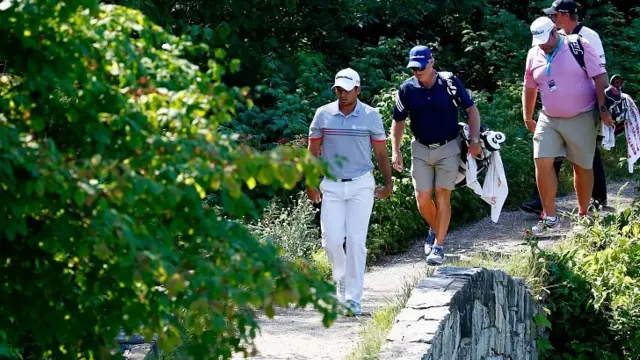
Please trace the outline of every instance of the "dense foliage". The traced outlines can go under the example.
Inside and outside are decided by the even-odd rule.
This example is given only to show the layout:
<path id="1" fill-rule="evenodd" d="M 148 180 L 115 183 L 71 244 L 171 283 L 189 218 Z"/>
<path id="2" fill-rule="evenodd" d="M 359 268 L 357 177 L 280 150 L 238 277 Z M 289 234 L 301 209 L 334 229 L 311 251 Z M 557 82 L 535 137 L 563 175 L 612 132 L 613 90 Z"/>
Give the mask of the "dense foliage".
<path id="1" fill-rule="evenodd" d="M 640 357 L 640 324 L 637 320 L 640 315 L 640 208 L 634 207 L 618 213 L 605 216 L 592 225 L 576 229 L 575 234 L 566 245 L 567 250 L 560 253 L 537 250 L 538 259 L 547 264 L 545 282 L 549 292 L 545 299 L 545 303 L 549 310 L 548 323 L 550 330 L 549 342 L 544 346 L 546 359 L 580 359 L 585 358 L 612 359 L 635 359 Z"/>
<path id="2" fill-rule="evenodd" d="M 129 7 L 99 6 L 96 0 L 23 2 L 0 0 L 0 59 L 8 60 L 10 76 L 0 78 L 0 197 L 2 236 L 0 240 L 0 296 L 9 301 L 0 302 L 0 357 L 21 352 L 26 358 L 106 358 L 119 329 L 160 335 L 160 344 L 168 349 L 185 340 L 187 352 L 202 358 L 227 357 L 255 335 L 256 319 L 249 309 L 263 306 L 269 315 L 274 303 L 315 304 L 329 324 L 337 310 L 326 295 L 331 289 L 321 275 L 301 261 L 293 265 L 283 259 L 318 258 L 317 214 L 306 200 L 287 201 L 306 181 L 317 182 L 322 167 L 302 150 L 315 108 L 335 99 L 330 89 L 335 71 L 351 65 L 363 79 L 362 100 L 380 108 L 388 129 L 395 90 L 409 75 L 405 67 L 408 48 L 417 43 L 426 43 L 434 49 L 437 69 L 454 71 L 474 94 L 484 123 L 508 136 L 502 155 L 510 189 L 507 208 L 527 198 L 534 183 L 530 136 L 521 123 L 520 88 L 525 56 L 530 45 L 529 24 L 552 1 L 458 0 L 401 1 L 383 0 L 240 0 L 104 1 Z M 635 0 L 585 0 L 580 14 L 586 24 L 601 33 L 611 73 L 620 73 L 628 81 L 625 91 L 636 98 L 640 89 L 640 11 Z M 414 237 L 425 234 L 425 226 L 417 211 L 408 172 L 395 174 L 395 192 L 389 200 L 375 202 L 368 245 L 370 258 L 403 249 Z M 485 215 L 488 207 L 467 188 L 454 192 L 452 227 Z M 635 328 L 628 324 L 624 312 L 609 311 L 607 319 L 618 339 L 629 339 Z M 616 163 L 624 148 L 605 153 L 608 166 Z M 578 269 L 586 279 L 579 289 L 589 289 L 589 270 Z M 402 150 L 408 165 L 408 140 Z M 573 305 L 572 299 L 555 302 Z M 630 344 L 624 351 L 637 351 Z"/>
<path id="3" fill-rule="evenodd" d="M 405 69 L 407 52 L 415 43 L 425 43 L 433 48 L 436 60 L 436 68 L 455 72 L 475 94 L 484 123 L 509 135 L 502 154 L 510 189 L 506 206 L 512 208 L 529 196 L 534 183 L 531 141 L 521 121 L 520 88 L 526 53 L 530 46 L 529 25 L 552 1 L 538 0 L 525 3 L 500 0 L 375 1 L 365 0 L 335 0 L 217 1 L 213 7 L 208 1 L 194 0 L 156 2 L 132 0 L 120 0 L 116 2 L 141 9 L 165 29 L 176 34 L 187 34 L 214 47 L 225 47 L 232 58 L 240 58 L 242 71 L 224 78 L 227 83 L 251 85 L 250 95 L 256 105 L 251 109 L 241 109 L 238 116 L 221 131 L 238 131 L 248 143 L 264 150 L 286 142 L 304 146 L 308 125 L 317 107 L 335 99 L 330 89 L 335 71 L 350 66 L 360 73 L 363 83 L 362 100 L 380 108 L 389 129 L 393 97 L 398 86 L 410 73 Z M 610 73 L 621 73 L 627 81 L 626 91 L 634 97 L 640 88 L 640 64 L 636 60 L 640 53 L 640 14 L 633 0 L 581 1 L 580 16 L 584 23 L 600 32 L 607 53 Z M 376 202 L 369 241 L 371 258 L 405 248 L 407 243 L 426 232 L 425 225 L 417 212 L 407 172 L 395 173 L 395 196 L 389 201 Z M 461 190 L 454 194 L 452 227 L 462 224 L 487 214 L 488 207 L 471 191 Z M 276 195 L 289 195 L 258 189 L 251 195 L 255 199 L 270 201 Z M 625 152 L 619 146 L 614 152 L 606 152 L 607 165 L 615 165 Z M 563 189 L 570 187 L 569 171 L 563 171 Z M 404 146 L 403 153 L 408 157 L 409 147 Z"/>
<path id="4" fill-rule="evenodd" d="M 256 330 L 256 317 L 249 309 L 261 307 L 270 315 L 275 305 L 313 304 L 328 325 L 336 316 L 336 303 L 329 297 L 332 287 L 306 265 L 284 262 L 273 243 L 257 241 L 237 219 L 252 208 L 241 192 L 261 184 L 291 189 L 304 177 L 315 183 L 324 170 L 313 158 L 298 148 L 282 147 L 263 154 L 218 132 L 219 125 L 237 116 L 236 107 L 250 105 L 242 95 L 244 89 L 226 86 L 221 80 L 228 70 L 213 59 L 224 57 L 224 50 L 211 50 L 167 33 L 135 10 L 80 0 L 14 4 L 0 12 L 0 51 L 9 56 L 10 74 L 3 76 L 0 94 L 0 228 L 0 298 L 0 357 L 15 356 L 31 359 L 109 359 L 121 326 L 127 333 L 158 334 L 159 344 L 168 351 L 183 341 L 182 326 L 188 324 L 190 340 L 186 351 L 196 358 L 229 358 L 232 352 L 247 348 Z M 186 59 L 209 56 L 206 66 L 195 66 Z M 213 205 L 203 201 L 207 192 L 218 200 Z"/>

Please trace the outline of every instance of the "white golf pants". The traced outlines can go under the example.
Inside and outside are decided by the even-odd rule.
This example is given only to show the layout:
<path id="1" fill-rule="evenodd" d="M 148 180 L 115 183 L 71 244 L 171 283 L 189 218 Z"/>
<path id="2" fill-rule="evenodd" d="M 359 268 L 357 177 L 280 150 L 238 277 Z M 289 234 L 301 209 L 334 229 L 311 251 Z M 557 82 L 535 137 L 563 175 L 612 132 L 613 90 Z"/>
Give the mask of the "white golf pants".
<path id="1" fill-rule="evenodd" d="M 346 300 L 352 300 L 360 303 L 363 292 L 364 274 L 367 254 L 366 241 L 370 217 L 374 201 L 375 180 L 371 172 L 350 182 L 338 182 L 328 179 L 324 179 L 319 186 L 322 193 L 321 217 L 322 244 L 332 265 L 333 280 L 344 280 L 346 288 Z M 343 247 L 346 236 L 346 255 Z"/>

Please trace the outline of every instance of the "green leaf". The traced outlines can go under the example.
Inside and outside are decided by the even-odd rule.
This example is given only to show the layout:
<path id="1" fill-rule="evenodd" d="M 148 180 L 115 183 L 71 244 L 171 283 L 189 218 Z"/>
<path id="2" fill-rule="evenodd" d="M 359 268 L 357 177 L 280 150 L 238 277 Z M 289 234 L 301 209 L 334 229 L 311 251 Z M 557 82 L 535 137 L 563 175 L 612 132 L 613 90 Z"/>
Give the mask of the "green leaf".
<path id="1" fill-rule="evenodd" d="M 253 177 L 249 177 L 251 178 L 247 179 L 246 183 L 249 189 L 252 190 L 256 187 L 257 183 L 256 184 L 256 179 Z"/>
<path id="2" fill-rule="evenodd" d="M 554 349 L 554 348 L 551 344 L 548 339 L 538 338 L 537 337 L 536 342 L 537 346 L 539 350 L 539 351 L 543 353 Z"/>
<path id="3" fill-rule="evenodd" d="M 219 49 L 215 49 L 214 54 L 216 59 L 221 60 L 225 58 L 226 56 L 226 52 L 224 49 L 218 48 Z"/>
<path id="4" fill-rule="evenodd" d="M 273 178 L 273 172 L 270 166 L 264 166 L 262 167 L 261 167 L 258 173 L 257 178 L 258 182 L 263 185 L 267 185 L 270 184 Z"/>
<path id="5" fill-rule="evenodd" d="M 191 35 L 191 36 L 195 38 L 199 34 L 200 34 L 201 27 L 197 25 L 193 25 L 190 27 Z"/>
<path id="6" fill-rule="evenodd" d="M 46 180 L 41 178 L 37 180 L 35 184 L 35 190 L 39 197 L 41 197 L 44 195 L 46 186 L 45 182 Z"/>
<path id="7" fill-rule="evenodd" d="M 207 27 L 203 29 L 203 32 L 205 39 L 210 40 L 212 39 L 213 35 L 213 30 Z"/>
<path id="8" fill-rule="evenodd" d="M 240 69 L 241 64 L 239 59 L 232 59 L 229 65 L 229 66 L 231 73 L 236 73 L 241 70 Z"/>
<path id="9" fill-rule="evenodd" d="M 543 315 L 541 314 L 537 314 L 534 318 L 535 324 L 539 326 L 543 326 L 547 328 L 551 328 L 552 326 L 548 319 Z"/>
<path id="10" fill-rule="evenodd" d="M 78 206 L 82 206 L 87 198 L 84 192 L 78 189 L 73 194 L 73 199 L 77 207 Z"/>
<path id="11" fill-rule="evenodd" d="M 275 316 L 275 310 L 273 306 L 273 303 L 269 302 L 270 303 L 265 304 L 264 309 L 265 314 L 267 317 L 271 319 L 272 318 Z"/>
<path id="12" fill-rule="evenodd" d="M 31 118 L 31 125 L 34 131 L 39 132 L 43 130 L 45 126 L 45 122 L 43 117 L 38 116 L 36 117 Z"/>

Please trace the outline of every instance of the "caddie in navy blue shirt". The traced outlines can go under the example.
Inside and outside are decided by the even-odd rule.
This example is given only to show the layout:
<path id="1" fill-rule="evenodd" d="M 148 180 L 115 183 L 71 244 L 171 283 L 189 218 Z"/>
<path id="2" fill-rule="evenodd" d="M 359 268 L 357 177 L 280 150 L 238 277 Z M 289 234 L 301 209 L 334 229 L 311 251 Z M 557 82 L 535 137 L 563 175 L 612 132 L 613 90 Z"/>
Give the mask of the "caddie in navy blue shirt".
<path id="1" fill-rule="evenodd" d="M 410 128 L 414 137 L 411 146 L 412 161 L 411 172 L 419 210 L 421 214 L 430 227 L 425 243 L 425 251 L 428 263 L 439 264 L 444 261 L 444 239 L 448 230 L 451 214 L 450 198 L 458 172 L 461 147 L 460 130 L 458 123 L 459 110 L 468 121 L 470 129 L 469 153 L 477 157 L 481 151 L 479 139 L 480 117 L 476 106 L 461 81 L 450 73 L 438 73 L 433 67 L 434 60 L 430 48 L 420 45 L 410 49 L 408 66 L 414 74 L 400 86 L 396 99 L 391 130 L 392 136 L 392 157 L 393 167 L 398 171 L 403 171 L 403 162 L 400 147 L 404 131 L 406 118 L 410 118 Z M 435 188 L 436 204 L 431 200 Z"/>
<path id="2" fill-rule="evenodd" d="M 460 133 L 458 122 L 458 112 L 449 95 L 443 80 L 438 78 L 431 88 L 423 87 L 417 77 L 413 76 L 402 84 L 398 92 L 393 117 L 395 121 L 404 121 L 411 114 L 410 128 L 417 141 L 424 145 L 444 143 L 455 139 Z M 460 80 L 455 78 L 454 83 L 458 89 L 464 108 L 470 108 L 474 103 Z"/>

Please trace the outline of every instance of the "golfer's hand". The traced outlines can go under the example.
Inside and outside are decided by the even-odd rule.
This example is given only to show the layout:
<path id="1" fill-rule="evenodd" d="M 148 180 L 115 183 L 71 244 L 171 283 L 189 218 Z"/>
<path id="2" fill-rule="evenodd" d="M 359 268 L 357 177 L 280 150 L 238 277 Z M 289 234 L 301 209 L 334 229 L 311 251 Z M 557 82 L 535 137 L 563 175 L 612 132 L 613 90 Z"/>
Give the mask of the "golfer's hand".
<path id="1" fill-rule="evenodd" d="M 307 188 L 307 195 L 310 200 L 315 203 L 320 203 L 321 199 L 321 195 L 319 190 L 314 188 Z"/>
<path id="2" fill-rule="evenodd" d="M 391 194 L 393 186 L 391 185 L 390 185 L 383 187 L 379 187 L 375 190 L 375 194 L 376 198 L 381 199 L 386 199 Z"/>

